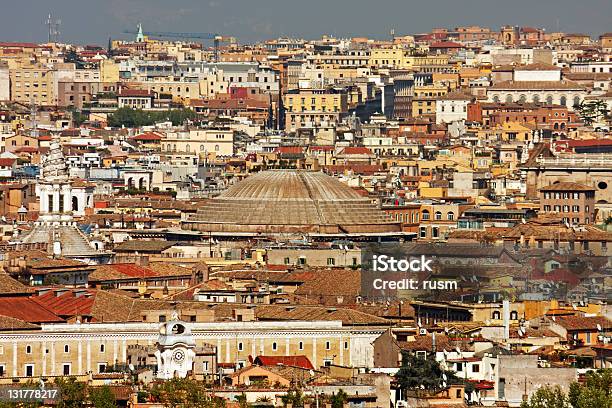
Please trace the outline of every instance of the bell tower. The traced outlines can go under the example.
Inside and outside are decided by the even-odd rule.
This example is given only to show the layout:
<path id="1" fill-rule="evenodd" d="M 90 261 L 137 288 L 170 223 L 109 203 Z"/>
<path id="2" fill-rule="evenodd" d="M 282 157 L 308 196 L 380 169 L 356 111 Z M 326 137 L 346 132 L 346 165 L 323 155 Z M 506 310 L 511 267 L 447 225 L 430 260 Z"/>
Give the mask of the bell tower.
<path id="1" fill-rule="evenodd" d="M 160 333 L 156 347 L 155 356 L 157 360 L 158 370 L 157 377 L 161 379 L 169 379 L 177 377 L 181 378 L 185 378 L 193 371 L 196 345 L 190 328 L 183 322 L 179 320 L 177 315 L 173 312 L 173 317 L 171 321 L 163 324 L 160 329 Z"/>

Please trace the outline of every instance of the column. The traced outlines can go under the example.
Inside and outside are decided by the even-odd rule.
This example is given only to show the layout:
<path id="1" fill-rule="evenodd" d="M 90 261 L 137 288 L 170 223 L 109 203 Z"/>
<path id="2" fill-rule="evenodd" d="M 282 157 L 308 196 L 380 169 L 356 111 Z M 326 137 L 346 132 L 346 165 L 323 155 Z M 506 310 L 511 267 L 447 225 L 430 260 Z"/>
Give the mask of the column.
<path id="1" fill-rule="evenodd" d="M 313 338 L 312 357 L 312 363 L 315 368 L 317 368 L 317 336 L 316 338 L 313 334 Z"/>
<path id="2" fill-rule="evenodd" d="M 290 355 L 290 337 L 288 336 L 286 337 L 285 348 L 285 355 L 288 356 Z"/>
<path id="3" fill-rule="evenodd" d="M 83 373 L 82 366 L 82 339 L 79 339 L 77 349 L 77 362 L 78 372 L 75 374 L 80 375 L 84 374 Z"/>
<path id="4" fill-rule="evenodd" d="M 59 188 L 55 187 L 54 186 L 53 193 L 53 211 L 57 213 L 59 211 L 60 205 L 59 207 L 60 197 L 60 193 Z"/>
<path id="5" fill-rule="evenodd" d="M 56 366 L 55 353 L 55 342 L 51 342 L 51 346 L 50 344 L 51 350 L 50 349 L 51 355 L 51 374 L 52 376 L 55 375 Z"/>
<path id="6" fill-rule="evenodd" d="M 42 375 L 44 376 L 48 375 L 46 373 L 47 360 L 46 359 L 46 342 L 44 341 L 42 342 L 41 351 L 42 371 Z"/>
<path id="7" fill-rule="evenodd" d="M 18 368 L 17 366 L 18 362 L 17 358 L 18 354 L 18 351 L 17 342 L 13 342 L 13 371 L 13 377 L 19 376 L 18 375 Z"/>
<path id="8" fill-rule="evenodd" d="M 340 343 L 339 353 L 339 357 L 340 361 L 339 363 L 340 365 L 344 365 L 344 347 L 342 335 L 340 335 L 339 343 Z"/>
<path id="9" fill-rule="evenodd" d="M 86 368 L 89 373 L 91 370 L 91 341 L 89 340 L 87 340 L 86 349 Z"/>
<path id="10" fill-rule="evenodd" d="M 62 191 L 64 202 L 64 213 L 69 213 L 72 209 L 72 199 L 71 190 L 69 185 L 66 185 L 62 187 Z"/>

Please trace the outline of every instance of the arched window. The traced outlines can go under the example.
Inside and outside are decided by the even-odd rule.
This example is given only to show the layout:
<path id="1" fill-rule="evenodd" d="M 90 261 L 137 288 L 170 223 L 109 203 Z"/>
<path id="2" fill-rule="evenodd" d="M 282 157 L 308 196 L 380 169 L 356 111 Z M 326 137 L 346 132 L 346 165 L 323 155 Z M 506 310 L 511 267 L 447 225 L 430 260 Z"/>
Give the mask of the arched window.
<path id="1" fill-rule="evenodd" d="M 186 152 L 190 152 L 190 146 L 188 143 L 186 146 Z"/>
<path id="2" fill-rule="evenodd" d="M 435 214 L 435 220 L 441 220 L 442 218 L 442 213 L 440 211 L 436 211 Z"/>
<path id="3" fill-rule="evenodd" d="M 552 95 L 548 95 L 546 99 L 546 103 L 549 105 L 552 105 L 553 103 L 553 97 Z"/>
<path id="4" fill-rule="evenodd" d="M 558 130 L 559 128 L 559 124 L 558 123 L 554 123 L 554 130 Z"/>
<path id="5" fill-rule="evenodd" d="M 430 214 L 428 210 L 423 210 L 422 213 L 421 219 L 424 220 L 429 220 L 430 218 Z"/>
<path id="6" fill-rule="evenodd" d="M 499 320 L 501 316 L 499 311 L 495 310 L 497 311 L 493 311 L 492 315 L 492 319 L 497 320 Z"/>
<path id="7" fill-rule="evenodd" d="M 567 97 L 564 95 L 562 95 L 560 99 L 560 105 L 565 106 L 567 105 Z"/>
<path id="8" fill-rule="evenodd" d="M 539 95 L 535 94 L 537 95 L 534 95 L 532 101 L 533 99 L 533 103 L 537 104 L 540 103 L 540 99 Z"/>
<path id="9" fill-rule="evenodd" d="M 451 221 L 454 220 L 454 213 L 452 212 L 448 212 L 447 216 L 447 220 Z"/>
<path id="10" fill-rule="evenodd" d="M 519 98 L 519 102 L 521 103 L 525 103 L 527 99 L 526 96 L 527 95 L 521 94 Z"/>
<path id="11" fill-rule="evenodd" d="M 513 98 L 511 94 L 508 94 L 505 99 L 506 104 L 507 103 L 511 103 L 513 102 Z"/>
<path id="12" fill-rule="evenodd" d="M 575 96 L 573 99 L 573 106 L 575 107 L 580 105 L 580 98 L 579 96 Z"/>
<path id="13" fill-rule="evenodd" d="M 73 196 L 72 199 L 72 211 L 78 211 L 78 200 L 76 196 Z M 133 181 L 131 177 L 128 181 L 128 187 L 130 187 L 130 183 L 133 183 Z"/>
<path id="14" fill-rule="evenodd" d="M 500 99 L 498 95 L 494 95 L 492 99 L 494 103 L 499 103 L 500 101 Z"/>
<path id="15" fill-rule="evenodd" d="M 510 319 L 513 320 L 518 320 L 518 312 L 516 311 L 511 311 L 510 315 Z"/>

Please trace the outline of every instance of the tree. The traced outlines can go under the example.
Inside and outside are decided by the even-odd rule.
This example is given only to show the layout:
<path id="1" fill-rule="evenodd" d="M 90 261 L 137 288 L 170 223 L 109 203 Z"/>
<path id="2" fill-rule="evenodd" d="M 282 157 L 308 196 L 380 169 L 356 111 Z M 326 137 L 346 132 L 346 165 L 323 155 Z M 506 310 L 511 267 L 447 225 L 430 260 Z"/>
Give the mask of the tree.
<path id="1" fill-rule="evenodd" d="M 522 403 L 520 408 L 571 408 L 571 406 L 568 398 L 561 388 L 558 384 L 556 387 L 545 386 L 540 388 L 533 394 L 529 400 Z"/>
<path id="2" fill-rule="evenodd" d="M 439 363 L 432 358 L 419 358 L 403 350 L 402 355 L 402 365 L 395 376 L 402 390 L 406 390 L 425 389 L 431 391 L 437 391 L 442 389 L 443 379 L 443 375 L 446 375 L 446 382 L 451 383 L 459 380 L 452 372 L 442 369 Z"/>
<path id="3" fill-rule="evenodd" d="M 89 399 L 92 404 L 95 408 L 112 408 L 117 407 L 116 399 L 110 387 L 106 385 L 100 387 L 93 387 L 89 389 Z"/>
<path id="4" fill-rule="evenodd" d="M 612 406 L 612 369 L 604 369 L 602 370 L 589 372 L 586 376 L 586 380 L 584 385 L 575 382 L 570 385 L 568 396 L 569 401 L 572 408 L 608 408 Z"/>
<path id="5" fill-rule="evenodd" d="M 53 385 L 59 389 L 60 397 L 56 406 L 58 408 L 73 408 L 82 407 L 84 401 L 86 400 L 85 395 L 85 384 L 78 382 L 74 376 L 70 377 L 57 377 L 54 381 Z"/>
<path id="6" fill-rule="evenodd" d="M 584 101 L 575 107 L 579 115 L 587 126 L 591 125 L 595 122 L 603 118 L 607 117 L 608 113 L 607 105 L 604 101 L 600 100 L 593 100 L 595 101 L 586 102 Z"/>
<path id="7" fill-rule="evenodd" d="M 224 399 L 216 398 L 209 398 L 202 384 L 194 380 L 187 378 L 175 378 L 159 383 L 155 384 L 151 392 L 153 398 L 167 407 L 176 408 L 194 408 L 198 407 L 211 408 L 221 408 L 225 407 Z"/>
<path id="8" fill-rule="evenodd" d="M 331 407 L 334 408 L 342 408 L 344 405 L 348 397 L 347 393 L 340 389 L 337 393 L 332 395 L 330 398 Z"/>
<path id="9" fill-rule="evenodd" d="M 246 408 L 248 407 L 247 398 L 245 393 L 239 394 L 241 395 L 236 396 L 236 399 L 239 404 L 240 408 Z"/>
<path id="10" fill-rule="evenodd" d="M 285 395 L 280 398 L 282 402 L 284 407 L 287 407 L 290 403 L 293 408 L 304 407 L 304 400 L 302 392 L 298 389 L 291 389 Z"/>

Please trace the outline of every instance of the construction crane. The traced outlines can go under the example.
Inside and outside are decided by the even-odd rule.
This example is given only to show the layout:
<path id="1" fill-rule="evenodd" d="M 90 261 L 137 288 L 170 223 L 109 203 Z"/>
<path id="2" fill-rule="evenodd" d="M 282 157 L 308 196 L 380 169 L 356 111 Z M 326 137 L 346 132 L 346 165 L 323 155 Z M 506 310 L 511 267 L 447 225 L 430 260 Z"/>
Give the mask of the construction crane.
<path id="1" fill-rule="evenodd" d="M 219 47 L 221 42 L 235 43 L 236 39 L 233 37 L 227 37 L 212 33 L 207 33 L 187 32 L 183 33 L 179 32 L 154 32 L 142 31 L 142 27 L 139 23 L 137 31 L 131 30 L 124 30 L 123 33 L 128 34 L 133 34 L 137 36 L 137 42 L 144 41 L 144 36 L 150 37 L 161 38 L 191 39 L 213 40 L 214 46 L 214 54 L 215 62 L 219 62 Z"/>

